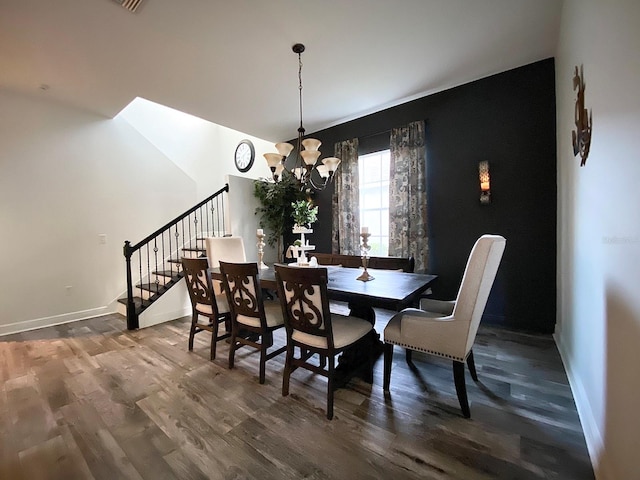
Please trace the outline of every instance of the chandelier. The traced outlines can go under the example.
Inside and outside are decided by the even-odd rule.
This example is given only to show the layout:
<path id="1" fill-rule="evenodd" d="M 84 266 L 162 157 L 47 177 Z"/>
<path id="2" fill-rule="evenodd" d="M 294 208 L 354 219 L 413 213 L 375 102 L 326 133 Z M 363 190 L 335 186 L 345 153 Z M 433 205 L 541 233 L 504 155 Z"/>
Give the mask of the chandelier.
<path id="1" fill-rule="evenodd" d="M 302 119 L 302 66 L 301 55 L 305 50 L 305 46 L 299 43 L 292 46 L 292 51 L 298 55 L 299 102 L 300 122 L 298 130 L 296 147 L 289 143 L 278 143 L 274 146 L 279 153 L 266 153 L 264 156 L 272 173 L 273 180 L 277 182 L 281 179 L 284 172 L 293 176 L 299 184 L 301 190 L 323 190 L 332 180 L 341 160 L 335 157 L 324 158 L 318 163 L 321 153 L 319 149 L 321 143 L 318 139 L 309 138 L 303 139 L 305 132 Z M 294 160 L 287 167 L 286 162 L 290 159 Z"/>

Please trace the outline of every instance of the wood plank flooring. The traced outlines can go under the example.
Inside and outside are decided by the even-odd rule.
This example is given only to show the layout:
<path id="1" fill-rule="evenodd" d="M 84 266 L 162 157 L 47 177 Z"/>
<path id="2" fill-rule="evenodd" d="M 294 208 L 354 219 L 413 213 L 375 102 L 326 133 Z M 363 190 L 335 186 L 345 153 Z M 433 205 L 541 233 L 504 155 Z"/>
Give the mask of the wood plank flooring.
<path id="1" fill-rule="evenodd" d="M 237 352 L 235 369 L 227 369 L 228 343 L 219 342 L 217 360 L 209 362 L 209 332 L 197 334 L 194 351 L 187 352 L 188 318 L 129 333 L 121 316 L 112 315 L 0 338 L 0 479 L 311 479 L 560 479 L 583 480 L 594 478 L 578 416 L 558 352 L 550 336 L 530 335 L 481 326 L 474 350 L 480 383 L 467 379 L 472 419 L 462 418 L 453 384 L 451 362 L 414 352 L 415 369 L 408 366 L 400 349 L 396 349 L 389 397 L 382 392 L 382 356 L 376 363 L 373 387 L 357 379 L 336 392 L 334 420 L 325 419 L 326 379 L 298 369 L 292 376 L 290 397 L 281 397 L 283 354 L 267 363 L 267 383 L 258 384 L 258 353 L 246 348 Z M 389 317 L 388 312 L 378 311 L 377 331 L 381 332 Z M 275 336 L 276 345 L 284 344 L 284 331 Z"/>

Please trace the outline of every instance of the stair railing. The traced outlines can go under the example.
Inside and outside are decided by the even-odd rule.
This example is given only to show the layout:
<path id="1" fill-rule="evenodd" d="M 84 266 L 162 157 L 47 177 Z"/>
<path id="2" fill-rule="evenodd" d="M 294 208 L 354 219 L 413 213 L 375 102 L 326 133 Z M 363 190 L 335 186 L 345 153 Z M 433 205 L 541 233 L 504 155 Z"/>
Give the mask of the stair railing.
<path id="1" fill-rule="evenodd" d="M 162 293 L 182 277 L 180 261 L 183 249 L 190 249 L 197 250 L 198 240 L 210 236 L 224 236 L 226 231 L 224 201 L 230 187 L 227 183 L 224 187 L 165 225 L 136 244 L 132 246 L 129 241 L 125 241 L 123 251 L 126 263 L 127 293 L 126 307 L 127 315 L 127 329 L 132 330 L 139 328 L 139 311 L 152 303 L 154 299 L 143 300 L 141 295 L 141 304 L 137 308 L 134 296 L 134 276 L 138 281 L 138 285 L 142 285 L 145 278 L 147 279 L 149 291 L 157 295 Z M 156 272 L 170 272 L 169 283 L 160 285 Z M 136 273 L 132 269 L 132 258 L 137 266 Z M 156 280 L 152 285 L 151 280 L 151 274 L 156 274 Z"/>

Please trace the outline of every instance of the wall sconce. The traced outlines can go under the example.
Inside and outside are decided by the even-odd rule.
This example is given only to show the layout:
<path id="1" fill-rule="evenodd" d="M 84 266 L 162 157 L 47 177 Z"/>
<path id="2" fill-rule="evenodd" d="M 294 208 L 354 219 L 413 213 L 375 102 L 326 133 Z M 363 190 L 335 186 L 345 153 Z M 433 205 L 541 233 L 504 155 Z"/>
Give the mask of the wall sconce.
<path id="1" fill-rule="evenodd" d="M 479 177 L 481 193 L 480 196 L 480 203 L 485 205 L 490 203 L 490 182 L 489 165 L 488 161 L 480 161 L 478 166 L 479 170 Z"/>

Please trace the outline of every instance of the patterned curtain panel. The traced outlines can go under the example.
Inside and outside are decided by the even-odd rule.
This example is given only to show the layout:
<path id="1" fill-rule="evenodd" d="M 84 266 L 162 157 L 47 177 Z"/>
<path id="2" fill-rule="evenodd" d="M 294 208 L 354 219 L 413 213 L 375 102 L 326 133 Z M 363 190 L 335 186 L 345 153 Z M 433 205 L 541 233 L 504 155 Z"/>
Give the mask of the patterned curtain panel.
<path id="1" fill-rule="evenodd" d="M 358 138 L 335 143 L 335 156 L 342 160 L 336 175 L 332 203 L 333 224 L 332 229 L 332 253 L 359 255 L 360 251 L 359 185 L 358 166 Z"/>
<path id="2" fill-rule="evenodd" d="M 427 270 L 428 248 L 427 222 L 425 125 L 424 120 L 391 130 L 390 149 L 389 246 L 389 256 L 405 256 L 414 255 L 416 271 Z"/>

